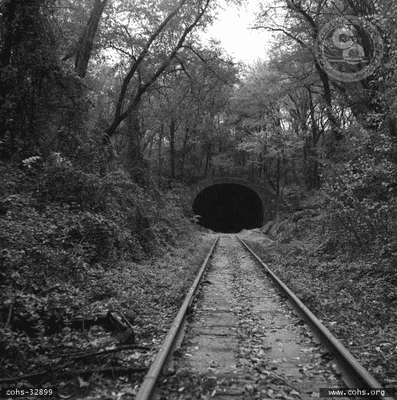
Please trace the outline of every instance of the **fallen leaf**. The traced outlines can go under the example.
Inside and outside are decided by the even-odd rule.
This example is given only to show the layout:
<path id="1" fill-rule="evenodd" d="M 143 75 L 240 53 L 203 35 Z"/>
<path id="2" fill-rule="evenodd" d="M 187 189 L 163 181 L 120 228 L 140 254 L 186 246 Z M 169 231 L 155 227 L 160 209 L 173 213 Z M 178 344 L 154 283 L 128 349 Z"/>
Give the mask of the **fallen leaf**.
<path id="1" fill-rule="evenodd" d="M 89 382 L 85 382 L 81 377 L 78 377 L 79 386 L 80 388 L 84 387 L 88 387 L 90 385 Z"/>

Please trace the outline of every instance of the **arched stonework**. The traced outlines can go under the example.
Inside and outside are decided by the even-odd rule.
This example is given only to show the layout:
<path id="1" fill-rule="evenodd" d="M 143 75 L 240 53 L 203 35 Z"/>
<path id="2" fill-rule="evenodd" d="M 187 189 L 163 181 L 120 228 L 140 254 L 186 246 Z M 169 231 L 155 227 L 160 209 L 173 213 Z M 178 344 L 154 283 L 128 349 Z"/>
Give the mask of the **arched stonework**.
<path id="1" fill-rule="evenodd" d="M 247 187 L 255 192 L 261 200 L 264 212 L 264 222 L 271 220 L 276 218 L 277 208 L 277 196 L 268 187 L 254 183 L 244 179 L 235 177 L 216 177 L 212 178 L 209 178 L 199 182 L 191 186 L 191 205 L 193 203 L 199 193 L 210 186 L 222 184 L 234 184 L 241 185 Z"/>

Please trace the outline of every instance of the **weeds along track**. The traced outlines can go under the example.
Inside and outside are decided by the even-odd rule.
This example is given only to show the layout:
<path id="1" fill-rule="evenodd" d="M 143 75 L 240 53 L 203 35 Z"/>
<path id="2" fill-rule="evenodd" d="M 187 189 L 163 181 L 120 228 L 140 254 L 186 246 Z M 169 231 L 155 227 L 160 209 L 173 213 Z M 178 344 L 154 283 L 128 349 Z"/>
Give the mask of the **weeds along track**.
<path id="1" fill-rule="evenodd" d="M 156 399 L 172 400 L 193 399 L 212 399 L 311 399 L 319 397 L 320 388 L 357 388 L 369 390 L 382 388 L 372 377 L 278 278 L 252 251 L 244 242 L 234 235 L 221 235 L 214 243 L 209 253 L 137 395 L 135 400 Z M 367 398 L 386 398 L 375 395 Z"/>

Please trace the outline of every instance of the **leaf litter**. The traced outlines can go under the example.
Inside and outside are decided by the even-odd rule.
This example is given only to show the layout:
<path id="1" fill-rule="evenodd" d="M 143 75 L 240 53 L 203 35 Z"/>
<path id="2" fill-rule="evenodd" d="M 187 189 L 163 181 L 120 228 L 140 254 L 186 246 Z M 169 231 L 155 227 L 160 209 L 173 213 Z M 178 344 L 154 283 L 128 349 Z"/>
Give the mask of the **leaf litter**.
<path id="1" fill-rule="evenodd" d="M 232 277 L 231 289 L 233 296 L 230 307 L 239 322 L 236 330 L 238 343 L 234 351 L 237 361 L 235 367 L 231 366 L 228 373 L 219 373 L 219 365 L 214 361 L 209 362 L 209 367 L 205 373 L 190 368 L 182 361 L 192 359 L 192 350 L 189 346 L 189 332 L 181 351 L 182 355 L 187 350 L 188 356 L 183 356 L 160 386 L 160 399 L 165 400 L 208 399 L 214 397 L 218 399 L 233 397 L 243 399 L 302 399 L 319 397 L 315 387 L 311 388 L 309 382 L 320 377 L 321 387 L 332 386 L 331 384 L 341 384 L 329 360 L 322 358 L 323 352 L 307 333 L 306 329 L 285 305 L 285 315 L 280 323 L 272 323 L 271 316 L 277 313 L 273 310 L 266 309 L 266 313 L 257 309 L 258 297 L 264 297 L 261 302 L 281 302 L 277 293 L 266 287 L 266 296 L 253 296 L 264 292 L 250 266 L 247 270 L 243 264 L 250 264 L 248 257 L 240 257 L 238 246 L 229 244 L 225 257 L 228 261 L 227 266 Z M 285 370 L 285 365 L 291 362 L 290 358 L 284 356 L 283 338 L 278 336 L 274 342 L 269 342 L 269 336 L 278 334 L 284 330 L 286 325 L 296 333 L 300 348 L 293 360 L 296 366 L 295 370 Z M 210 309 L 201 298 L 196 309 Z M 183 392 L 178 391 L 183 387 Z M 275 351 L 278 357 L 274 357 Z"/>

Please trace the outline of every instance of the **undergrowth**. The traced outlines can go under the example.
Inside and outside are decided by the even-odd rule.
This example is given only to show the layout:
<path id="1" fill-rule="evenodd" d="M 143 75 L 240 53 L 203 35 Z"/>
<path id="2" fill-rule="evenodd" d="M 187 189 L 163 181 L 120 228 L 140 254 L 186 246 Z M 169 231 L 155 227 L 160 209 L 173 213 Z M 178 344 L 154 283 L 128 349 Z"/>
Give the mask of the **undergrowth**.
<path id="1" fill-rule="evenodd" d="M 266 230 L 275 241 L 266 243 L 265 247 L 253 243 L 254 247 L 280 276 L 351 351 L 380 381 L 389 386 L 395 386 L 397 382 L 397 213 L 396 157 L 397 151 L 395 140 L 385 135 L 362 135 L 346 130 L 346 137 L 339 147 L 337 158 L 323 167 L 323 185 L 321 190 L 303 195 L 299 205 L 299 211 L 292 212 L 282 220 L 275 223 Z"/>
<path id="2" fill-rule="evenodd" d="M 133 182 L 127 173 L 117 168 L 104 173 L 99 171 L 86 172 L 58 153 L 54 153 L 45 160 L 35 156 L 18 166 L 0 163 L 0 186 L 2 190 L 0 197 L 0 352 L 4 360 L 0 375 L 11 376 L 37 370 L 38 366 L 48 361 L 46 354 L 50 342 L 62 341 L 61 333 L 67 321 L 77 315 L 105 312 L 107 308 L 112 307 L 139 315 L 137 322 L 144 321 L 150 304 L 139 304 L 139 297 L 147 288 L 143 282 L 156 291 L 155 279 L 151 275 L 149 261 L 172 250 L 184 235 L 190 236 L 182 209 L 178 204 L 178 189 L 161 190 L 156 187 L 142 187 Z M 186 281 L 182 277 L 173 282 L 171 272 L 164 275 L 171 290 L 160 302 L 169 309 L 179 301 L 185 289 Z"/>
<path id="3" fill-rule="evenodd" d="M 352 230 L 354 226 L 348 231 L 337 229 L 335 211 L 324 206 L 328 203 L 325 197 L 317 194 L 309 199 L 301 211 L 293 213 L 282 221 L 274 223 L 269 232 L 272 240 L 247 237 L 247 241 L 270 267 L 324 323 L 377 379 L 385 385 L 393 387 L 397 381 L 397 311 L 397 275 L 396 259 L 391 245 L 394 239 L 392 235 L 381 240 L 381 229 L 376 240 L 368 241 L 364 248 L 357 242 L 353 245 L 354 234 Z M 366 222 L 363 214 L 354 225 L 360 227 Z M 372 220 L 371 224 L 383 224 L 385 220 Z M 361 238 L 369 237 L 369 233 L 362 231 Z M 344 235 L 350 237 L 352 241 L 344 242 Z M 393 219 L 388 224 L 393 224 Z"/>

